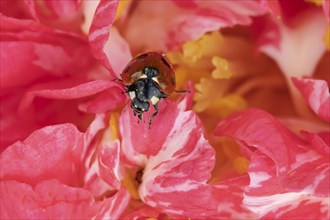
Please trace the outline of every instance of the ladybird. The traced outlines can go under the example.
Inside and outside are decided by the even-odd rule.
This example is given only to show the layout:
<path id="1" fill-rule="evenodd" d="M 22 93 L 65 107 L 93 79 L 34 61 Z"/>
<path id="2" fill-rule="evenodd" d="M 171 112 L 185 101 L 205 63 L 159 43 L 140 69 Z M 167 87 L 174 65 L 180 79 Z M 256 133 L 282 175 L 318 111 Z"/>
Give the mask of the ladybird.
<path id="1" fill-rule="evenodd" d="M 125 88 L 127 89 L 124 93 L 128 94 L 131 100 L 130 106 L 133 110 L 134 116 L 138 115 L 138 122 L 143 119 L 143 113 L 148 111 L 151 103 L 156 111 L 149 117 L 149 129 L 152 122 L 152 120 L 158 113 L 158 102 L 162 99 L 167 97 L 174 92 L 186 92 L 184 91 L 176 91 L 175 88 L 176 84 L 174 71 L 170 62 L 163 52 L 147 52 L 137 56 L 130 61 L 124 69 L 121 75 L 121 81 L 125 83 Z"/>

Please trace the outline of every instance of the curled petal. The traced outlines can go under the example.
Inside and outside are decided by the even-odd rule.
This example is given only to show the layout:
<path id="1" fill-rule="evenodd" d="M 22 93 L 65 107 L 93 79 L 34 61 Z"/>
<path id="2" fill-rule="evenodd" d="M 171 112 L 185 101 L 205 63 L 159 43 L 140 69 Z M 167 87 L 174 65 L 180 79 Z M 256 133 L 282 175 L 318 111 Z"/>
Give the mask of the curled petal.
<path id="1" fill-rule="evenodd" d="M 307 193 L 322 197 L 330 195 L 328 187 L 329 183 L 329 175 L 326 173 L 329 172 L 330 166 L 328 158 L 323 153 L 322 155 L 306 142 L 300 139 L 276 120 L 272 115 L 260 110 L 253 109 L 241 113 L 235 114 L 229 117 L 221 123 L 219 125 L 216 131 L 216 135 L 225 135 L 235 139 L 235 140 L 248 146 L 253 147 L 271 159 L 276 165 L 276 178 L 282 188 L 288 191 L 301 192 Z M 252 168 L 254 165 L 250 162 Z"/>
<path id="2" fill-rule="evenodd" d="M 31 91 L 26 93 L 22 101 L 20 106 L 19 111 L 23 113 L 30 106 L 32 102 L 35 97 L 41 97 L 51 99 L 58 99 L 63 100 L 76 99 L 94 95 L 108 89 L 112 88 L 116 91 L 120 88 L 118 84 L 112 81 L 106 80 L 97 80 L 88 82 L 69 88 L 60 89 L 58 88 L 52 88 L 42 89 Z M 110 110 L 108 109 L 104 109 L 104 107 L 99 105 L 104 104 L 110 108 L 116 108 L 115 103 L 120 104 L 126 97 L 116 92 L 112 93 L 113 95 L 112 99 L 117 100 L 116 102 L 109 102 L 112 104 L 106 104 L 104 100 L 100 100 L 100 97 L 99 97 L 91 103 L 87 104 L 89 105 L 84 107 L 88 111 L 93 111 L 102 112 L 99 110 Z M 59 86 L 59 82 L 58 84 L 55 86 Z"/>
<path id="3" fill-rule="evenodd" d="M 81 176 L 83 168 L 81 164 L 89 144 L 98 131 L 105 126 L 105 125 L 101 116 L 95 119 L 85 134 L 79 132 L 77 128 L 71 124 L 66 124 L 50 126 L 41 129 L 34 132 L 26 139 L 22 142 L 17 142 L 6 149 L 0 156 L 1 168 L 1 180 L 16 180 L 33 185 L 43 180 L 51 178 L 55 178 L 68 185 L 77 185 L 81 180 Z"/>
<path id="4" fill-rule="evenodd" d="M 104 143 L 99 146 L 96 155 L 96 159 L 94 160 L 93 156 L 95 156 L 92 151 L 92 153 L 86 162 L 87 166 L 87 172 L 85 175 L 85 187 L 89 189 L 95 195 L 100 196 L 110 190 L 116 189 L 120 189 L 120 181 L 122 176 L 119 164 L 120 156 L 120 149 L 119 142 L 117 141 L 112 143 Z M 92 163 L 91 167 L 88 163 Z"/>
<path id="5" fill-rule="evenodd" d="M 116 13 L 118 6 L 118 1 L 116 0 L 113 1 L 101 0 L 96 9 L 95 13 L 89 32 L 89 40 L 91 47 L 93 53 L 96 58 L 109 70 L 113 77 L 118 78 L 120 73 L 131 58 L 131 56 L 128 45 L 116 29 L 112 28 L 110 36 L 110 28 L 114 22 Z"/>
<path id="6" fill-rule="evenodd" d="M 321 118 L 329 122 L 330 122 L 330 98 L 329 87 L 326 81 L 323 80 L 305 79 L 292 78 L 292 80 L 295 85 L 304 97 L 306 101 L 315 113 Z"/>
<path id="7" fill-rule="evenodd" d="M 112 1 L 108 1 L 102 0 L 98 5 L 90 28 L 89 35 L 89 39 L 92 51 L 97 59 L 99 59 L 102 64 L 109 70 L 113 72 L 112 68 L 103 49 L 104 49 L 106 43 L 109 37 L 109 31 L 111 26 L 115 19 L 116 11 L 118 7 L 118 0 Z"/>
<path id="8" fill-rule="evenodd" d="M 115 195 L 103 201 L 100 209 L 98 213 L 95 218 L 96 219 L 118 219 L 120 218 L 127 207 L 130 200 L 130 196 L 127 190 L 123 188 L 121 188 Z"/>

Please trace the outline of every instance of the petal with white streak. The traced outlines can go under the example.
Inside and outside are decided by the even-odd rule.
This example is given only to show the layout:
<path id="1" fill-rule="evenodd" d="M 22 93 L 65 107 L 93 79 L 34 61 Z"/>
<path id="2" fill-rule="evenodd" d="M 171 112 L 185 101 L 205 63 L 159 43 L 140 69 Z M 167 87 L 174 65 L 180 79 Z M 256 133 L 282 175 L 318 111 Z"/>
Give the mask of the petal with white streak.
<path id="1" fill-rule="evenodd" d="M 292 78 L 293 82 L 305 99 L 308 104 L 317 115 L 321 118 L 329 122 L 330 122 L 330 98 L 329 87 L 326 81 L 322 80 L 308 79 L 305 78 L 301 79 L 296 78 Z"/>

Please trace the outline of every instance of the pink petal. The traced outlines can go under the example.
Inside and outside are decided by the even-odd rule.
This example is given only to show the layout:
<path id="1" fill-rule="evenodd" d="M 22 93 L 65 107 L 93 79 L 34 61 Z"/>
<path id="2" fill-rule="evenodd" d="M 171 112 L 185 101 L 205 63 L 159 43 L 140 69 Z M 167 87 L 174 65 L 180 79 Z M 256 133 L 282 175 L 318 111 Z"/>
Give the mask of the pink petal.
<path id="1" fill-rule="evenodd" d="M 187 181 L 185 188 L 175 188 L 178 186 L 173 184 L 172 191 L 170 187 L 166 188 L 156 187 L 154 186 L 148 190 L 153 193 L 149 196 L 144 198 L 145 202 L 146 202 L 169 214 L 174 218 L 185 218 L 202 219 L 206 218 L 219 219 L 252 219 L 256 217 L 253 213 L 248 210 L 242 205 L 243 191 L 248 182 L 247 176 L 240 178 L 221 182 L 214 185 L 209 184 L 195 183 Z"/>
<path id="2" fill-rule="evenodd" d="M 98 214 L 95 218 L 96 219 L 120 219 L 120 217 L 126 209 L 131 198 L 127 190 L 122 188 L 115 194 L 115 195 L 109 198 L 104 201 Z"/>
<path id="3" fill-rule="evenodd" d="M 326 16 L 328 23 L 330 23 L 330 1 L 327 0 L 323 0 L 323 7 L 324 13 Z"/>
<path id="4" fill-rule="evenodd" d="M 266 0 L 260 0 L 260 3 L 262 7 L 264 7 L 275 16 L 279 18 L 280 16 L 281 18 L 282 14 L 280 2 L 279 0 L 274 0 L 270 1 Z"/>
<path id="5" fill-rule="evenodd" d="M 88 146 L 97 131 L 104 127 L 103 119 L 99 115 L 91 125 L 85 134 L 78 131 L 76 127 L 70 124 L 66 124 L 50 126 L 43 128 L 32 133 L 27 139 L 22 142 L 17 142 L 9 147 L 0 155 L 1 169 L 1 180 L 16 180 L 34 185 L 35 184 L 43 180 L 51 178 L 55 178 L 69 185 L 76 185 L 80 183 L 82 175 L 83 168 L 81 164 Z"/>
<path id="6" fill-rule="evenodd" d="M 107 182 L 111 185 L 116 189 L 120 189 L 120 183 L 119 181 L 123 178 L 121 177 L 119 164 L 120 160 L 120 146 L 119 141 L 117 141 L 112 144 L 108 144 L 103 146 L 102 147 L 98 160 L 99 159 L 100 174 L 104 179 Z"/>
<path id="7" fill-rule="evenodd" d="M 162 219 L 164 218 L 161 218 L 166 216 L 166 214 L 162 213 L 158 210 L 147 205 L 143 205 L 143 206 L 136 209 L 132 212 L 125 216 L 124 219 L 146 219 L 151 218 Z"/>
<path id="8" fill-rule="evenodd" d="M 128 63 L 132 58 L 132 55 L 130 51 L 130 47 L 126 41 L 120 34 L 116 28 L 112 27 L 110 31 L 111 32 L 110 36 L 103 49 L 104 54 L 106 55 L 109 63 L 117 78 L 120 78 L 120 75 Z"/>
<path id="9" fill-rule="evenodd" d="M 257 213 L 262 217 L 275 218 L 284 218 L 291 216 L 295 213 L 297 218 L 301 218 L 304 216 L 299 214 L 302 207 L 311 207 L 310 213 L 305 217 L 310 218 L 317 216 L 324 218 L 329 215 L 325 208 L 329 204 L 328 197 L 330 193 L 328 188 L 329 184 L 329 174 L 330 166 L 329 157 L 324 152 L 323 147 L 315 147 L 301 140 L 269 114 L 259 110 L 252 109 L 244 112 L 232 115 L 219 124 L 216 134 L 221 135 L 225 135 L 233 138 L 237 141 L 246 145 L 256 148 L 250 159 L 250 166 L 248 171 L 251 181 L 249 187 L 246 189 L 244 203 L 253 211 Z M 318 142 L 310 141 L 314 144 Z M 316 209 L 319 207 L 324 207 L 321 209 Z"/>
<path id="10" fill-rule="evenodd" d="M 314 71 L 318 62 L 323 55 L 326 49 L 323 40 L 327 24 L 326 20 L 320 10 L 305 10 L 304 13 L 301 11 L 295 15 L 291 15 L 291 20 L 297 21 L 293 24 L 289 25 L 280 20 L 273 19 L 271 26 L 277 25 L 277 28 L 267 28 L 261 33 L 261 37 L 267 39 L 276 36 L 276 40 L 265 42 L 260 45 L 259 49 L 276 61 L 280 68 L 287 78 L 291 76 L 304 76 L 302 75 L 310 76 Z M 311 36 L 310 33 L 314 33 Z M 279 37 L 278 35 L 279 30 Z"/>
<path id="11" fill-rule="evenodd" d="M 117 108 L 124 103 L 127 98 L 126 96 L 122 94 L 123 90 L 123 87 L 119 86 L 114 86 L 107 89 L 105 90 L 100 93 L 92 100 L 83 104 L 79 105 L 79 109 L 85 112 L 90 113 L 101 113 L 113 110 Z"/>
<path id="12" fill-rule="evenodd" d="M 187 91 L 189 91 L 189 92 L 182 96 L 181 100 L 178 103 L 179 108 L 183 110 L 190 110 L 192 108 L 193 102 L 193 98 L 195 91 L 195 89 L 192 82 L 190 81 L 189 80 Z"/>
<path id="13" fill-rule="evenodd" d="M 56 219 L 63 218 L 78 218 L 80 219 L 91 218 L 97 214 L 98 206 L 93 201 L 92 195 L 87 191 L 83 189 L 70 187 L 62 184 L 56 180 L 50 180 L 39 183 L 34 188 L 27 184 L 14 181 L 5 181 L 1 182 L 1 190 L 2 194 L 1 199 L 1 218 L 20 219 L 47 219 L 51 218 Z"/>
<path id="14" fill-rule="evenodd" d="M 112 35 L 109 34 L 110 30 L 115 18 L 116 12 L 118 5 L 118 1 L 113 1 L 101 0 L 97 8 L 90 28 L 89 35 L 89 40 L 92 51 L 95 57 L 109 70 L 113 77 L 118 78 L 122 70 L 131 58 L 131 56 L 128 45 L 116 29 L 112 29 Z"/>
<path id="15" fill-rule="evenodd" d="M 83 75 L 90 66 L 95 62 L 89 52 L 89 48 L 87 43 L 82 37 L 72 33 L 56 30 L 43 26 L 38 23 L 31 20 L 20 20 L 11 18 L 1 15 L 2 28 L 1 37 L 1 47 L 0 51 L 2 55 L 0 60 L 1 80 L 1 88 L 7 88 L 28 85 L 37 80 L 43 79 L 43 81 L 57 77 L 77 75 Z"/>
<path id="16" fill-rule="evenodd" d="M 24 0 L 24 4 L 26 5 L 28 11 L 33 19 L 39 22 L 39 19 L 37 13 L 35 4 L 35 0 Z"/>
<path id="17" fill-rule="evenodd" d="M 320 134 L 315 134 L 305 131 L 301 132 L 304 134 L 310 143 L 313 148 L 314 146 L 315 151 L 322 155 L 326 157 L 330 157 L 330 142 L 329 144 L 330 138 L 330 132 L 324 132 Z M 324 136 L 325 138 L 322 137 Z"/>
<path id="18" fill-rule="evenodd" d="M 261 219 L 325 219 L 329 218 L 329 211 L 327 207 L 329 206 L 329 201 L 327 197 L 320 197 L 304 192 L 286 191 L 278 182 L 276 176 L 276 167 L 273 161 L 263 154 L 257 151 L 251 159 L 251 165 L 248 172 L 251 180 L 250 184 L 246 189 L 244 199 L 244 204 L 253 211 L 258 214 Z M 292 184 L 295 182 L 288 182 L 285 184 Z"/>
<path id="19" fill-rule="evenodd" d="M 68 122 L 77 125 L 80 129 L 85 130 L 93 117 L 78 110 L 78 105 L 81 110 L 90 113 L 99 113 L 108 111 L 116 108 L 124 102 L 126 98 L 125 95 L 121 94 L 122 88 L 121 84 L 105 80 L 98 80 L 84 83 L 85 80 L 77 79 L 73 79 L 60 80 L 35 86 L 34 90 L 27 92 L 24 90 L 1 90 L 1 101 L 2 105 L 1 112 L 1 149 L 13 143 L 18 140 L 22 140 L 35 130 L 48 125 Z M 64 107 L 67 113 L 62 115 Z M 94 97 L 95 93 L 98 96 Z"/>
<path id="20" fill-rule="evenodd" d="M 19 0 L 11 0 L 9 1 L 0 1 L 1 6 L 0 9 L 1 14 L 5 15 L 6 16 L 21 19 L 29 19 L 34 16 L 32 15 L 31 17 L 30 5 L 29 7 L 30 2 L 35 1 L 33 0 L 23 0 L 25 1 Z"/>
<path id="21" fill-rule="evenodd" d="M 81 98 L 94 95 L 103 91 L 107 90 L 111 88 L 115 89 L 116 92 L 110 92 L 114 95 L 112 97 L 114 102 L 109 102 L 112 104 L 105 104 L 110 108 L 115 108 L 119 104 L 125 100 L 125 96 L 119 93 L 121 87 L 118 83 L 108 80 L 95 80 L 71 87 L 62 89 L 58 88 L 62 85 L 59 83 L 54 84 L 55 88 L 43 89 L 36 90 L 32 91 L 26 93 L 21 103 L 19 111 L 24 113 L 28 107 L 32 104 L 33 99 L 36 97 L 41 97 L 51 99 L 68 100 Z M 110 110 L 108 109 L 104 109 L 103 106 L 99 107 L 105 100 L 101 100 L 99 96 L 93 103 L 89 103 L 89 107 L 87 107 L 87 111 L 92 111 L 101 112 L 101 110 Z M 106 93 L 109 95 L 109 92 Z"/>
<path id="22" fill-rule="evenodd" d="M 51 0 L 47 0 L 49 1 L 45 1 L 45 3 L 53 13 L 60 17 L 69 16 L 76 12 L 79 8 L 81 1 L 82 0 L 75 0 L 63 1 Z"/>
<path id="23" fill-rule="evenodd" d="M 146 122 L 142 121 L 137 124 L 138 118 L 134 117 L 132 109 L 129 106 L 124 109 L 120 118 L 120 129 L 122 137 L 122 143 L 123 155 L 132 163 L 141 165 L 145 163 L 145 158 L 150 156 L 155 155 L 159 152 L 163 145 L 170 132 L 173 127 L 179 111 L 175 103 L 165 100 L 161 100 L 159 103 L 159 111 L 158 115 L 154 118 L 150 130 L 148 127 L 148 121 L 150 116 L 153 112 L 152 107 L 144 116 Z"/>
<path id="24" fill-rule="evenodd" d="M 295 85 L 304 97 L 306 101 L 315 113 L 321 118 L 329 122 L 330 122 L 330 98 L 329 87 L 326 81 L 322 80 L 306 79 L 292 78 L 292 80 Z"/>
<path id="25" fill-rule="evenodd" d="M 181 218 L 185 217 L 196 218 L 203 218 L 207 217 L 220 218 L 242 218 L 255 217 L 252 213 L 242 206 L 243 190 L 248 182 L 247 177 L 230 180 L 212 185 L 207 183 L 211 175 L 211 171 L 214 165 L 215 155 L 213 148 L 207 143 L 203 136 L 203 131 L 201 123 L 192 111 L 185 111 L 172 102 L 164 100 L 160 101 L 160 113 L 154 120 L 150 130 L 147 124 L 137 124 L 136 119 L 133 115 L 131 110 L 127 108 L 124 110 L 120 119 L 120 129 L 122 137 L 122 152 L 129 164 L 134 164 L 144 168 L 142 178 L 142 182 L 139 187 L 139 194 L 144 203 L 159 210 L 175 218 Z M 148 119 L 150 112 L 143 116 Z"/>
<path id="26" fill-rule="evenodd" d="M 130 44 L 134 46 L 134 51 L 157 50 L 163 50 L 163 51 L 179 49 L 182 44 L 187 41 L 199 38 L 206 32 L 225 27 L 231 27 L 235 25 L 248 25 L 252 22 L 250 16 L 256 16 L 267 12 L 257 1 L 175 1 L 148 2 L 142 1 L 133 6 L 131 12 L 127 18 L 123 32 L 125 37 Z M 137 36 L 144 36 L 142 37 L 135 37 Z"/>
<path id="27" fill-rule="evenodd" d="M 326 188 L 330 181 L 322 174 L 329 169 L 329 162 L 326 155 L 320 155 L 312 146 L 300 139 L 294 134 L 277 121 L 274 117 L 267 113 L 260 110 L 252 109 L 239 114 L 235 114 L 225 120 L 218 126 L 216 134 L 229 136 L 240 142 L 242 142 L 257 149 L 275 162 L 279 180 L 277 181 L 283 181 L 283 186 L 289 190 L 298 191 L 307 191 L 316 195 L 328 195 L 330 191 Z M 285 184 L 288 182 L 292 184 Z M 309 189 L 306 187 L 312 187 Z"/>
<path id="28" fill-rule="evenodd" d="M 330 132 L 319 132 L 318 135 L 324 142 L 325 143 L 329 146 L 330 146 Z"/>
<path id="29" fill-rule="evenodd" d="M 85 187 L 91 191 L 95 195 L 100 196 L 108 190 L 116 189 L 120 189 L 120 181 L 122 178 L 122 174 L 120 168 L 119 162 L 120 158 L 120 146 L 118 141 L 110 143 L 104 143 L 96 148 L 96 152 L 91 152 L 89 158 L 85 163 L 87 167 L 87 172 L 85 175 Z M 96 153 L 96 159 L 94 158 Z"/>
<path id="30" fill-rule="evenodd" d="M 14 181 L 5 181 L 1 182 L 1 189 L 2 195 L 0 198 L 0 208 L 1 218 L 20 219 L 82 219 L 103 218 L 111 219 L 119 217 L 127 205 L 129 196 L 126 190 L 121 190 L 112 197 L 100 202 L 95 202 L 93 196 L 87 191 L 81 188 L 75 188 L 64 185 L 56 180 L 53 179 L 41 182 L 34 187 L 27 184 Z"/>

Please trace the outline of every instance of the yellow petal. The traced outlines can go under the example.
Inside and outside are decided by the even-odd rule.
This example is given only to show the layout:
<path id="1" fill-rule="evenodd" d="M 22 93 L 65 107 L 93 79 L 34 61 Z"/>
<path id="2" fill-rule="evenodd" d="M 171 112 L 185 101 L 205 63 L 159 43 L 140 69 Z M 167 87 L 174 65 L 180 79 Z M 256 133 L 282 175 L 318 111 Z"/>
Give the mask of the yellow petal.
<path id="1" fill-rule="evenodd" d="M 239 156 L 235 158 L 233 162 L 233 166 L 235 170 L 238 174 L 242 174 L 246 173 L 249 165 L 249 161 L 245 157 Z"/>
<path id="2" fill-rule="evenodd" d="M 140 199 L 138 191 L 138 184 L 135 180 L 135 173 L 137 173 L 130 170 L 126 170 L 125 176 L 124 178 L 121 182 L 122 185 L 127 189 L 130 194 L 132 198 L 136 199 Z"/>
<path id="3" fill-rule="evenodd" d="M 116 18 L 114 19 L 118 19 L 122 14 L 126 8 L 131 2 L 131 0 L 123 0 L 119 1 L 119 3 L 118 8 L 116 14 Z"/>
<path id="4" fill-rule="evenodd" d="M 215 56 L 213 57 L 212 58 L 212 64 L 216 67 L 213 71 L 212 73 L 212 77 L 215 79 L 227 79 L 231 77 L 232 75 L 232 74 L 229 69 L 229 65 L 227 61 L 227 60 L 220 58 L 222 57 Z"/>
<path id="5" fill-rule="evenodd" d="M 220 41 L 221 41 L 222 37 L 219 32 L 220 31 L 215 31 L 208 34 L 203 35 L 200 39 L 192 41 L 186 42 L 183 46 L 183 56 L 194 62 L 203 57 L 204 56 L 209 56 L 217 53 L 218 49 L 219 48 L 215 45 L 219 45 Z"/>
<path id="6" fill-rule="evenodd" d="M 307 2 L 313 3 L 318 6 L 322 6 L 323 2 L 323 0 L 304 0 Z"/>
<path id="7" fill-rule="evenodd" d="M 119 138 L 118 121 L 119 117 L 119 113 L 117 112 L 112 112 L 110 115 L 109 126 L 105 131 L 103 137 L 103 141 L 114 140 L 120 139 Z"/>
<path id="8" fill-rule="evenodd" d="M 206 112 L 215 115 L 225 116 L 233 112 L 247 108 L 247 104 L 243 97 L 238 95 L 229 93 L 227 95 L 226 93 L 229 87 L 228 81 L 224 80 L 217 80 L 202 78 L 199 84 L 195 85 L 196 92 L 194 96 L 195 104 L 193 108 L 196 112 Z"/>

